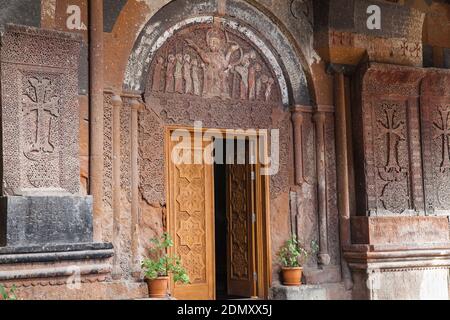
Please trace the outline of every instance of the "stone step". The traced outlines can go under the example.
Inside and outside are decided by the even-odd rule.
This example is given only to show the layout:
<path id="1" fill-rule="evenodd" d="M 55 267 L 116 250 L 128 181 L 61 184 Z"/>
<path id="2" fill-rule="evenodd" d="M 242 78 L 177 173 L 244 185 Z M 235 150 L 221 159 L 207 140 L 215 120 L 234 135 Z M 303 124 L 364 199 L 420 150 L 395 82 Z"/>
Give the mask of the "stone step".
<path id="1" fill-rule="evenodd" d="M 345 289 L 344 283 L 340 283 L 334 283 L 315 285 L 287 286 L 277 285 L 273 286 L 270 290 L 270 300 L 351 300 L 351 291 Z"/>

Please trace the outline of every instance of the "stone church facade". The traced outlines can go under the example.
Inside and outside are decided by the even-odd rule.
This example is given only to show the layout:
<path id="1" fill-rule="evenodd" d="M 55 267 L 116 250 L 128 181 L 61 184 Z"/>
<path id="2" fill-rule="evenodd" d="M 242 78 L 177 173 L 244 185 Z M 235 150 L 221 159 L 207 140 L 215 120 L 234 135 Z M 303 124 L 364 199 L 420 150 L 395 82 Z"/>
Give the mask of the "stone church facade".
<path id="1" fill-rule="evenodd" d="M 192 283 L 171 285 L 170 292 L 178 299 L 216 299 L 222 286 L 239 296 L 280 299 L 448 299 L 450 258 L 450 147 L 450 5 L 449 1 L 315 0 L 120 0 L 17 0 L 0 2 L 1 173 L 2 179 L 0 222 L 0 284 L 17 287 L 17 296 L 26 299 L 141 299 L 148 295 L 140 266 L 151 239 L 167 231 L 175 240 L 174 253 L 179 255 Z M 202 162 L 188 165 L 172 162 L 173 151 L 207 153 L 208 145 L 232 130 L 249 143 L 254 140 L 263 155 L 253 166 L 222 167 Z M 278 249 L 293 234 L 307 250 L 318 247 L 304 265 L 303 287 L 281 286 Z M 204 142 L 179 148 L 172 138 L 178 129 L 188 134 L 189 140 L 199 134 Z M 368 28 L 371 4 L 381 9 L 381 29 Z M 277 168 L 271 175 L 260 174 L 268 164 Z"/>

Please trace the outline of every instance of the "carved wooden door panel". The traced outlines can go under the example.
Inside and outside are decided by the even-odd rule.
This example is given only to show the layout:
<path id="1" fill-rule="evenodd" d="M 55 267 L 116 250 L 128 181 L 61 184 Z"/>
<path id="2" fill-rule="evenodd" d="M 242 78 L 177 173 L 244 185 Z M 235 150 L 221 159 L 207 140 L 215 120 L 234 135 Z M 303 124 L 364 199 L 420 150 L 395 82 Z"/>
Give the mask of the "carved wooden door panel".
<path id="1" fill-rule="evenodd" d="M 169 197 L 168 208 L 168 229 L 174 240 L 174 247 L 172 252 L 178 255 L 190 278 L 190 284 L 177 284 L 171 283 L 171 292 L 175 298 L 189 300 L 215 299 L 214 248 L 213 232 L 214 228 L 213 193 L 213 166 L 207 163 L 195 164 L 178 164 L 170 159 L 174 151 L 180 154 L 187 152 L 192 154 L 196 150 L 187 146 L 180 146 L 170 141 L 168 151 L 168 193 Z M 197 151 L 203 151 L 204 146 L 200 146 Z"/>
<path id="2" fill-rule="evenodd" d="M 252 165 L 248 164 L 236 164 L 227 166 L 227 206 L 228 234 L 227 254 L 228 256 L 227 269 L 228 294 L 233 296 L 250 297 L 255 296 L 254 261 L 253 247 L 254 249 L 253 230 L 254 194 L 252 175 Z"/>

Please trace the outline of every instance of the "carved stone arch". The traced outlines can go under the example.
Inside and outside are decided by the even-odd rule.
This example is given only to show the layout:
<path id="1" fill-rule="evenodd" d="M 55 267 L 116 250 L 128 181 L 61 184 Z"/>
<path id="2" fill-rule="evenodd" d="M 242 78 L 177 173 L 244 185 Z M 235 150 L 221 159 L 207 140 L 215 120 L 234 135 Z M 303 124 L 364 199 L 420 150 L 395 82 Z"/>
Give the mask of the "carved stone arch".
<path id="1" fill-rule="evenodd" d="M 266 61 L 269 61 L 277 78 L 283 103 L 286 106 L 298 104 L 305 105 L 311 105 L 311 97 L 307 77 L 305 73 L 308 68 L 294 46 L 276 23 L 264 13 L 246 1 L 238 0 L 224 0 L 222 6 L 214 2 L 204 0 L 193 3 L 184 1 L 172 1 L 155 14 L 143 28 L 130 55 L 125 73 L 124 90 L 144 93 L 151 65 L 156 53 L 173 34 L 180 30 L 192 25 L 218 23 L 243 35 L 265 56 Z"/>

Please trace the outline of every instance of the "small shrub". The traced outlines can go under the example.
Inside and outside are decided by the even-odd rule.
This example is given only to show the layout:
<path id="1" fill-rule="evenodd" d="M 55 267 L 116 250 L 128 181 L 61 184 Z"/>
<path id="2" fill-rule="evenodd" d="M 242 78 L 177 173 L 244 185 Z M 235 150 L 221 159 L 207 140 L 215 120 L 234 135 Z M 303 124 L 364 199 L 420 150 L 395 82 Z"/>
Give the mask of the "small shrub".
<path id="1" fill-rule="evenodd" d="M 4 287 L 4 286 L 0 284 L 0 300 L 17 300 L 17 297 L 15 293 L 16 289 L 16 287 L 14 284 L 9 290 Z"/>
<path id="2" fill-rule="evenodd" d="M 142 262 L 142 266 L 146 278 L 153 280 L 159 277 L 165 277 L 172 274 L 175 282 L 185 283 L 189 283 L 190 281 L 186 271 L 182 266 L 180 258 L 175 255 L 172 256 L 167 253 L 168 249 L 174 245 L 173 241 L 168 233 L 164 233 L 162 237 L 158 238 L 154 238 L 150 240 L 151 246 L 149 249 L 149 253 L 150 257 L 146 259 Z"/>
<path id="3" fill-rule="evenodd" d="M 318 250 L 318 244 L 314 241 L 311 242 L 311 249 L 312 250 L 308 251 L 300 245 L 295 235 L 288 239 L 285 243 L 280 249 L 278 256 L 279 261 L 283 267 L 288 268 L 294 268 L 301 267 L 306 261 L 309 256 L 316 253 Z"/>

